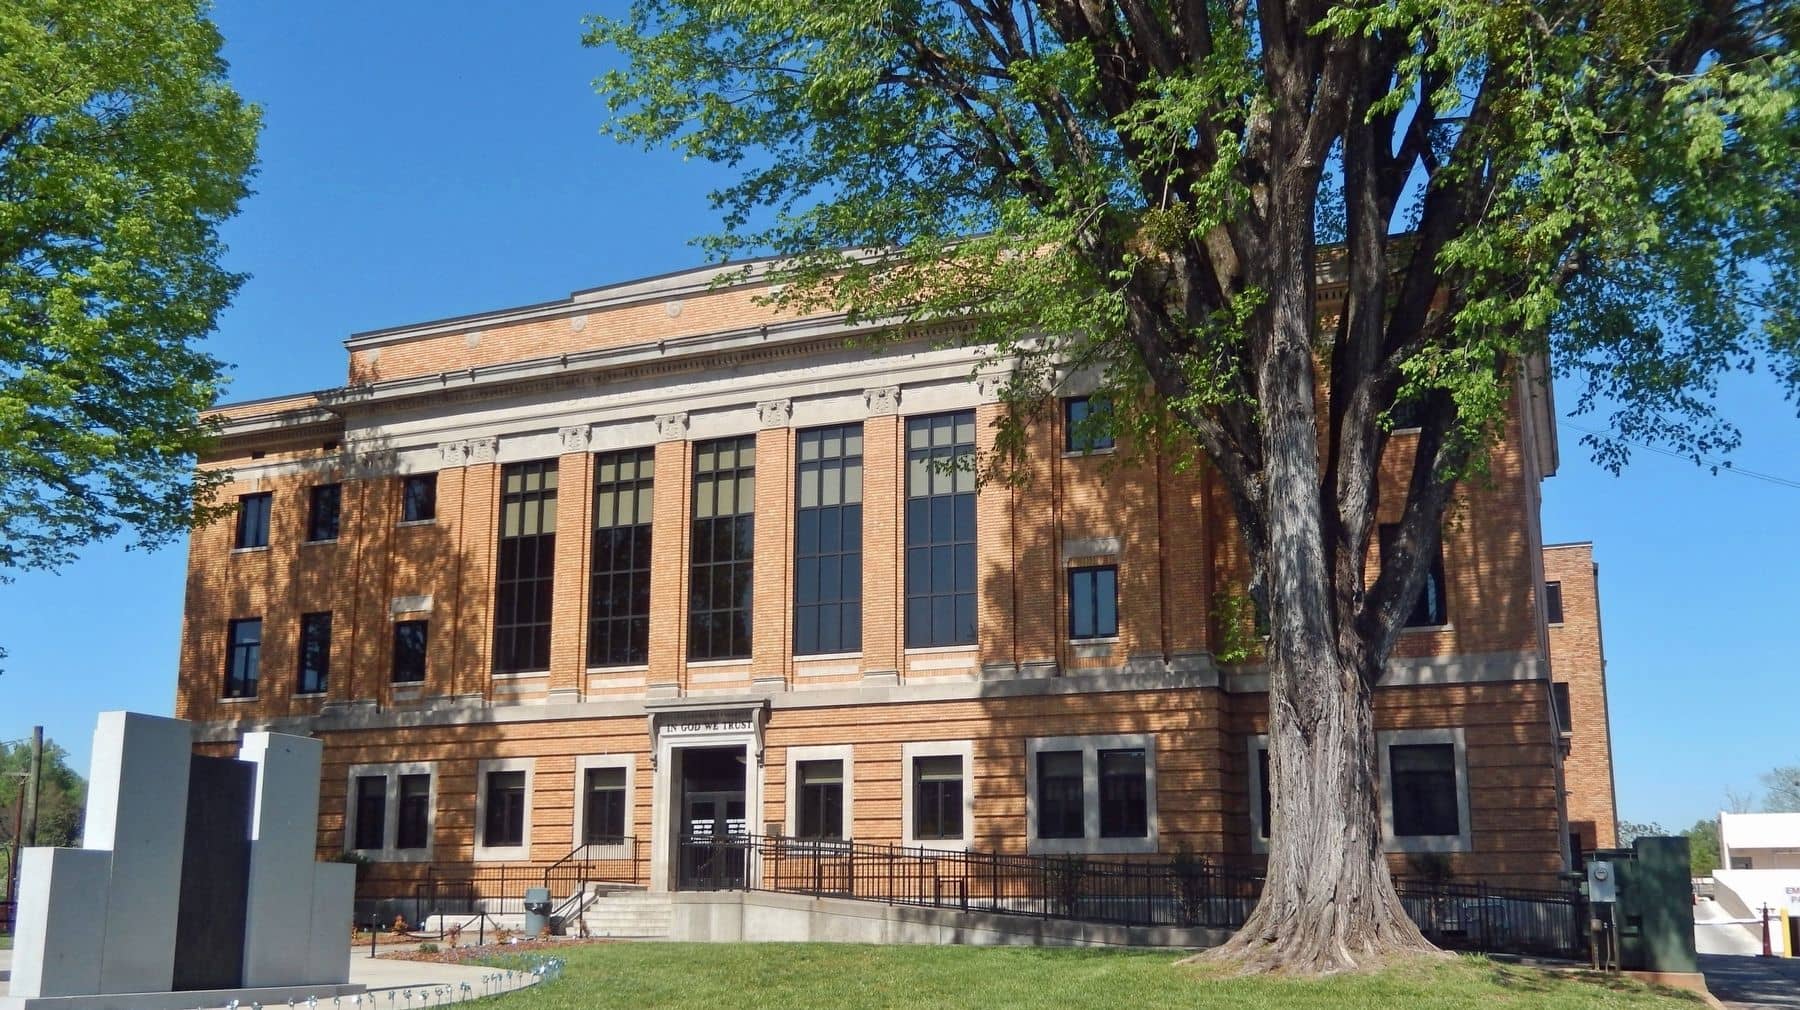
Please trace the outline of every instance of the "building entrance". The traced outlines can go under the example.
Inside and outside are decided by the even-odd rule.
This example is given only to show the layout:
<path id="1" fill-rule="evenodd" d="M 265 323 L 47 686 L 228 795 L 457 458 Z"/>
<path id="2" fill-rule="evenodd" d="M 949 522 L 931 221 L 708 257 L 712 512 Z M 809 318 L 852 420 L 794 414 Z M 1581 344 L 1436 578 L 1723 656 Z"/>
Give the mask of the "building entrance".
<path id="1" fill-rule="evenodd" d="M 722 747 L 682 748 L 678 751 L 679 820 L 677 844 L 680 857 L 679 887 L 686 890 L 733 889 L 745 886 L 745 838 L 748 833 L 746 798 L 747 751 L 743 745 Z"/>

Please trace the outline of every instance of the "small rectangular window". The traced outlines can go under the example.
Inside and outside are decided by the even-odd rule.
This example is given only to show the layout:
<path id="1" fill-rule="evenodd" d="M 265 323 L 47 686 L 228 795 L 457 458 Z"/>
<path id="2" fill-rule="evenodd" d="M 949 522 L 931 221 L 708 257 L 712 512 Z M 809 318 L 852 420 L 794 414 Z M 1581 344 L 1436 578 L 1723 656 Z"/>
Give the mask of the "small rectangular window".
<path id="1" fill-rule="evenodd" d="M 387 777 L 383 775 L 359 776 L 356 780 L 354 848 L 359 850 L 376 851 L 384 849 L 385 833 L 386 799 Z"/>
<path id="2" fill-rule="evenodd" d="M 1564 617 L 1562 587 L 1560 581 L 1550 581 L 1545 583 L 1545 596 L 1547 624 L 1558 625 L 1564 623 Z"/>
<path id="3" fill-rule="evenodd" d="M 963 814 L 964 780 L 963 759 L 958 755 L 916 756 L 913 769 L 913 802 L 914 824 L 913 837 L 917 840 L 960 840 L 964 836 Z"/>
<path id="4" fill-rule="evenodd" d="M 272 494 L 268 492 L 243 495 L 239 497 L 236 532 L 234 546 L 238 549 L 260 548 L 268 546 Z"/>
<path id="5" fill-rule="evenodd" d="M 424 619 L 395 622 L 394 629 L 393 666 L 392 680 L 395 684 L 415 683 L 425 681 L 429 621 Z"/>
<path id="6" fill-rule="evenodd" d="M 1404 627 L 1433 627 L 1445 625 L 1450 621 L 1447 612 L 1447 584 L 1440 541 L 1437 552 L 1432 558 L 1419 596 L 1411 609 L 1405 622 Z M 1378 528 L 1381 561 L 1385 566 L 1399 532 L 1399 524 L 1381 524 Z"/>
<path id="7" fill-rule="evenodd" d="M 622 767 L 588 768 L 585 773 L 585 799 L 583 843 L 590 845 L 614 845 L 622 843 L 626 834 L 626 769 Z"/>
<path id="8" fill-rule="evenodd" d="M 1552 685 L 1554 702 L 1556 710 L 1556 719 L 1560 734 L 1572 734 L 1572 718 L 1570 696 L 1570 685 L 1565 682 L 1554 682 Z"/>
<path id="9" fill-rule="evenodd" d="M 434 520 L 436 515 L 437 474 L 432 473 L 407 476 L 402 481 L 402 522 L 424 522 Z"/>
<path id="10" fill-rule="evenodd" d="M 491 771 L 487 773 L 485 785 L 486 794 L 483 845 L 487 847 L 519 846 L 523 844 L 525 816 L 525 771 Z"/>
<path id="11" fill-rule="evenodd" d="M 332 617 L 332 612 L 304 613 L 301 618 L 298 657 L 299 662 L 296 694 L 322 694 L 327 692 L 329 682 Z"/>
<path id="12" fill-rule="evenodd" d="M 224 698 L 255 698 L 257 693 L 260 670 L 261 618 L 230 620 L 228 627 L 228 651 Z"/>
<path id="13" fill-rule="evenodd" d="M 400 849 L 424 849 L 430 846 L 431 776 L 427 773 L 402 774 L 399 778 L 399 804 L 395 848 Z"/>
<path id="14" fill-rule="evenodd" d="M 307 540 L 311 542 L 334 541 L 339 537 L 341 512 L 341 484 L 332 483 L 311 487 L 309 503 Z"/>
<path id="15" fill-rule="evenodd" d="M 797 838 L 812 840 L 842 840 L 845 836 L 843 821 L 843 762 L 839 760 L 815 760 L 796 762 L 798 781 L 796 790 L 797 814 L 795 821 L 795 834 Z"/>
<path id="16" fill-rule="evenodd" d="M 1098 751 L 1100 832 L 1102 838 L 1148 838 L 1148 816 L 1145 751 L 1140 748 Z"/>
<path id="17" fill-rule="evenodd" d="M 1389 749 L 1390 787 L 1394 834 L 1399 837 L 1459 835 L 1461 830 L 1456 775 L 1455 748 L 1453 744 L 1431 744 L 1392 745 Z"/>
<path id="18" fill-rule="evenodd" d="M 1117 568 L 1113 565 L 1071 568 L 1068 573 L 1069 623 L 1071 639 L 1113 638 L 1117 636 Z"/>
<path id="19" fill-rule="evenodd" d="M 1084 837 L 1083 754 L 1078 750 L 1063 751 L 1041 751 L 1037 753 L 1037 836 L 1042 839 L 1079 839 Z"/>
<path id="20" fill-rule="evenodd" d="M 1261 818 L 1259 826 L 1259 837 L 1266 840 L 1270 837 L 1270 826 L 1272 822 L 1272 795 L 1270 753 L 1267 747 L 1259 747 L 1256 753 L 1259 771 L 1259 793 L 1258 800 Z"/>
<path id="21" fill-rule="evenodd" d="M 1112 449 L 1115 443 L 1112 425 L 1113 412 L 1110 400 L 1102 396 L 1067 397 L 1064 401 L 1065 439 L 1065 451 L 1083 453 Z"/>

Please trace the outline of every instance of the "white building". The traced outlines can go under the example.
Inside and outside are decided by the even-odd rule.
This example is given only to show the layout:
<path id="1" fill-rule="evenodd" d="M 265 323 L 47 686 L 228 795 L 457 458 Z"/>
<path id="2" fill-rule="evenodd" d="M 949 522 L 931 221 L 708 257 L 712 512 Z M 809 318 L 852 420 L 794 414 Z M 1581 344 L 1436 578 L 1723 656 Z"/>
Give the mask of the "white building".
<path id="1" fill-rule="evenodd" d="M 1718 814 L 1721 866 L 1714 871 L 1713 901 L 1703 901 L 1696 909 L 1697 944 L 1703 952 L 1753 954 L 1761 951 L 1762 922 L 1767 909 L 1771 952 L 1792 956 L 1798 947 L 1795 934 L 1800 932 L 1800 813 L 1722 814 Z"/>

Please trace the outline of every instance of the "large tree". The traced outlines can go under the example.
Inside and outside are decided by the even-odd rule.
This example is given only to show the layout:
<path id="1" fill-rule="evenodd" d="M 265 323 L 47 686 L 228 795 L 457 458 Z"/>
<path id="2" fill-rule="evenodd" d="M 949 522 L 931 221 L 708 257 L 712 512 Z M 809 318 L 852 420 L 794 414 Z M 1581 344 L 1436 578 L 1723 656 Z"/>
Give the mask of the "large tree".
<path id="1" fill-rule="evenodd" d="M 35 846 L 70 847 L 80 843 L 84 824 L 86 793 L 86 781 L 68 764 L 68 752 L 53 741 L 45 740 L 38 780 Z M 11 851 L 15 851 L 13 831 L 20 818 L 20 807 L 30 792 L 25 781 L 32 762 L 29 742 L 0 742 L 0 839 Z"/>
<path id="2" fill-rule="evenodd" d="M 1800 765 L 1789 765 L 1775 768 L 1761 776 L 1766 791 L 1764 809 L 1770 812 L 1800 812 Z"/>
<path id="3" fill-rule="evenodd" d="M 1737 436 L 1711 400 L 1720 373 L 1762 363 L 1792 392 L 1800 383 L 1795 250 L 1800 218 L 1794 5 L 1750 0 L 1401 0 L 1383 4 L 1226 0 L 636 0 L 625 16 L 591 18 L 587 40 L 623 57 L 598 83 L 613 109 L 609 133 L 737 167 L 739 180 L 715 195 L 725 223 L 711 250 L 781 254 L 782 305 L 835 308 L 906 331 L 954 321 L 1009 375 L 1001 450 L 1019 450 L 1024 426 L 1069 363 L 1103 368 L 1118 424 L 1172 452 L 1190 444 L 1229 493 L 1268 616 L 1273 816 L 1266 888 L 1246 927 L 1217 955 L 1253 967 L 1337 971 L 1428 947 L 1397 901 L 1382 854 L 1371 696 L 1439 542 L 1441 519 L 1458 483 L 1479 474 L 1506 418 L 1521 368 L 1549 359 L 1618 436 L 1590 442 L 1603 462 L 1622 464 L 1628 442 L 1670 445 L 1697 458 L 1731 448 Z M 1398 406 L 1419 424 L 1398 533 L 1375 573 L 1364 572 L 1382 488 L 1376 478 Z M 1347 285 L 1341 310 L 1322 318 L 1315 297 L 1323 279 Z"/>
<path id="4" fill-rule="evenodd" d="M 196 473 L 193 459 L 209 434 L 199 418 L 221 389 L 224 366 L 197 346 L 244 278 L 221 267 L 218 228 L 248 192 L 260 116 L 226 82 L 220 36 L 198 0 L 10 0 L 0 12 L 0 582 L 15 570 L 63 566 L 81 546 L 131 528 L 139 546 L 157 546 L 186 530 L 218 478 Z"/>

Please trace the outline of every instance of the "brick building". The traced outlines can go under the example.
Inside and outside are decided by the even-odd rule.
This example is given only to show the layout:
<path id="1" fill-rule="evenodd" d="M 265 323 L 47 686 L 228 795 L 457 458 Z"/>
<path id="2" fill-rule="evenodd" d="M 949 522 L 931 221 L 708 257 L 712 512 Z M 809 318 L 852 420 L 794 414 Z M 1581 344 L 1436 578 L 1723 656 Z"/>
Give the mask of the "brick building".
<path id="1" fill-rule="evenodd" d="M 1589 542 L 1548 545 L 1544 552 L 1545 600 L 1552 682 L 1557 705 L 1559 728 L 1565 741 L 1564 768 L 1571 846 L 1578 853 L 1617 845 L 1617 824 L 1604 653 L 1598 590 L 1598 568 Z"/>
<path id="2" fill-rule="evenodd" d="M 1001 852 L 1140 855 L 1190 849 L 1253 863 L 1262 845 L 1266 673 L 1223 646 L 1252 637 L 1215 616 L 1245 584 L 1246 561 L 1223 493 L 1204 465 L 1183 469 L 1082 428 L 1091 377 L 1066 375 L 1062 402 L 1033 427 L 1029 483 L 980 485 L 955 463 L 990 448 L 1000 407 L 993 377 L 972 377 L 973 351 L 928 341 L 868 352 L 844 318 L 774 316 L 755 277 L 718 287 L 711 268 L 577 293 L 564 300 L 354 335 L 344 387 L 224 407 L 219 449 L 201 465 L 229 469 L 238 515 L 193 534 L 177 709 L 217 748 L 253 727 L 312 733 L 325 741 L 319 853 L 361 852 L 374 862 L 369 884 L 401 887 L 433 867 L 546 865 L 574 851 L 635 856 L 650 887 L 680 887 L 679 835 L 716 829 Z M 1440 565 L 1375 699 L 1389 848 L 1398 871 L 1420 852 L 1465 878 L 1546 887 L 1568 865 L 1561 757 L 1549 673 L 1538 483 L 1555 468 L 1554 429 L 1543 385 L 1520 379 L 1513 416 L 1488 480 L 1467 485 L 1450 511 Z M 1389 446 L 1383 474 L 1397 490 L 1408 469 L 1413 438 L 1402 431 Z M 1383 497 L 1383 522 L 1398 519 L 1398 491 Z"/>

